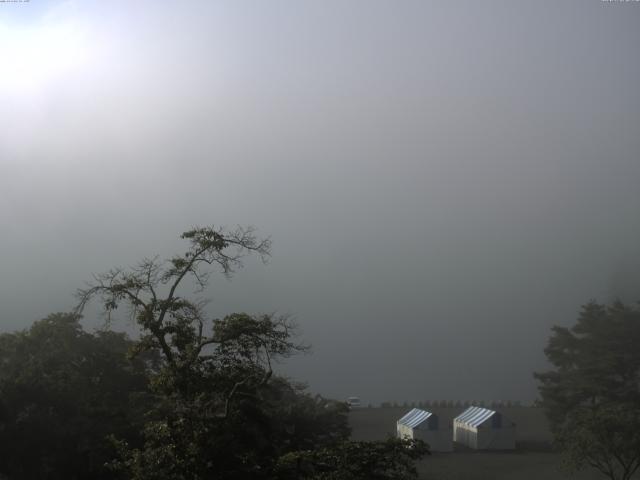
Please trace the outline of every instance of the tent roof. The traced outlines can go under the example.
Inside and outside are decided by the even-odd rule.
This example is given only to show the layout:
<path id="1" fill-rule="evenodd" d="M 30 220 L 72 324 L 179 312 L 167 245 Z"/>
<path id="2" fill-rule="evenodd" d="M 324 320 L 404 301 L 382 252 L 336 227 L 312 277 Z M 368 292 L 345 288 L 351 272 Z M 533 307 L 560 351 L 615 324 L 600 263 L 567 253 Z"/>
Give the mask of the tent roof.
<path id="1" fill-rule="evenodd" d="M 419 409 L 414 408 L 398 420 L 397 424 L 402 424 L 411 428 L 415 428 L 421 424 L 426 420 L 434 414 L 434 413 Z"/>
<path id="2" fill-rule="evenodd" d="M 480 407 L 471 406 L 458 416 L 454 420 L 468 425 L 473 427 L 477 427 L 493 416 L 496 412 L 492 410 Z"/>

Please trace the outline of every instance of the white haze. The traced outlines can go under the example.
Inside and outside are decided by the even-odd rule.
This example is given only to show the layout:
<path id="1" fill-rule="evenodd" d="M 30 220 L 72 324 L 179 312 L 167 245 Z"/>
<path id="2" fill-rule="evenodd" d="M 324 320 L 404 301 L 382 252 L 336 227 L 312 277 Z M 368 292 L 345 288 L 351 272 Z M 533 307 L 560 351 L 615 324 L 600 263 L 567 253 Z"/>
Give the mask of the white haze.
<path id="1" fill-rule="evenodd" d="M 516 2 L 341 1 L 41 2 L 0 5 L 0 72 L 0 219 L 3 233 L 0 254 L 0 329 L 7 331 L 28 326 L 33 320 L 73 307 L 73 292 L 95 273 L 154 254 L 166 256 L 183 249 L 178 234 L 195 224 L 252 225 L 273 238 L 273 256 L 267 267 L 252 259 L 230 282 L 218 278 L 212 285 L 212 316 L 236 311 L 292 313 L 298 320 L 302 339 L 313 344 L 313 354 L 292 359 L 280 369 L 328 396 L 358 395 L 365 401 L 437 399 L 533 399 L 536 394 L 531 372 L 545 367 L 543 351 L 552 324 L 573 324 L 579 305 L 592 298 L 640 300 L 640 56 L 640 4 L 592 1 Z"/>

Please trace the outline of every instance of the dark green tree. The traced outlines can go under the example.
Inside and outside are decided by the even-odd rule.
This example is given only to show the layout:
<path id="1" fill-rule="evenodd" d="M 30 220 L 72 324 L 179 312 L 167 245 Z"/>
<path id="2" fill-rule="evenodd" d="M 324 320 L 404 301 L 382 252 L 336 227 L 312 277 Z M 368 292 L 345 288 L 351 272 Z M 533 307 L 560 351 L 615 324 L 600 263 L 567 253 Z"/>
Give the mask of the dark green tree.
<path id="1" fill-rule="evenodd" d="M 230 276 L 247 253 L 255 253 L 264 258 L 269 255 L 270 243 L 268 239 L 257 239 L 252 230 L 240 228 L 230 231 L 206 227 L 192 229 L 181 236 L 190 244 L 185 253 L 163 262 L 157 259 L 145 259 L 135 268 L 128 270 L 113 270 L 95 277 L 94 281 L 78 292 L 80 309 L 93 298 L 99 298 L 107 315 L 124 304 L 140 327 L 141 337 L 136 347 L 136 352 L 159 351 L 164 362 L 152 383 L 161 403 L 146 415 L 150 419 L 144 430 L 145 442 L 143 448 L 132 448 L 125 442 L 120 442 L 121 459 L 112 466 L 132 479 L 190 479 L 209 478 L 213 473 L 219 478 L 241 478 L 265 476 L 278 453 L 279 443 L 271 441 L 278 430 L 270 419 L 273 369 L 272 361 L 304 349 L 292 340 L 293 326 L 289 318 L 270 315 L 255 316 L 237 312 L 220 319 L 208 319 L 203 308 L 205 302 L 197 296 L 207 287 L 212 267 L 217 267 L 225 275 Z M 194 295 L 184 295 L 183 290 L 195 286 Z"/>
<path id="2" fill-rule="evenodd" d="M 293 452 L 283 456 L 278 463 L 277 476 L 278 480 L 407 480 L 417 478 L 416 461 L 429 453 L 428 446 L 420 440 L 403 440 L 391 438 L 385 441 L 371 442 L 345 442 L 312 450 Z"/>
<path id="3" fill-rule="evenodd" d="M 266 411 L 268 418 L 273 419 L 272 436 L 272 442 L 279 446 L 279 455 L 287 452 L 319 448 L 347 441 L 350 435 L 350 430 L 348 426 L 348 415 L 349 409 L 346 403 L 326 399 L 319 395 L 312 395 L 307 392 L 305 385 L 295 383 L 283 378 L 274 378 L 262 396 L 266 399 L 263 405 Z"/>
<path id="4" fill-rule="evenodd" d="M 103 466 L 113 457 L 114 451 L 107 437 L 114 434 L 136 445 L 140 439 L 139 432 L 142 425 L 142 405 L 148 402 L 148 371 L 154 367 L 154 358 L 143 355 L 134 360 L 127 359 L 126 353 L 132 344 L 124 334 L 102 331 L 92 334 L 83 331 L 76 314 L 54 314 L 36 323 L 28 330 L 0 335 L 0 466 L 0 473 L 14 479 L 53 479 L 110 478 L 111 474 Z"/>
<path id="5" fill-rule="evenodd" d="M 640 309 L 617 302 L 607 306 L 592 302 L 583 306 L 576 325 L 571 328 L 555 327 L 545 352 L 554 369 L 550 371 L 536 374 L 542 399 L 541 405 L 545 409 L 557 442 L 566 455 L 567 464 L 572 468 L 579 469 L 587 465 L 594 467 L 613 480 L 628 480 L 640 466 Z"/>
<path id="6" fill-rule="evenodd" d="M 108 317 L 117 307 L 126 306 L 139 327 L 141 335 L 133 353 L 159 352 L 163 361 L 151 380 L 157 400 L 145 414 L 144 445 L 136 447 L 123 440 L 116 442 L 120 455 L 111 465 L 114 473 L 131 480 L 267 479 L 274 478 L 279 459 L 293 452 L 327 448 L 327 452 L 342 449 L 363 466 L 377 454 L 379 469 L 406 471 L 405 460 L 416 456 L 420 449 L 400 455 L 396 443 L 385 446 L 345 443 L 349 435 L 346 405 L 308 395 L 303 388 L 273 374 L 273 361 L 306 349 L 294 341 L 294 326 L 288 317 L 234 313 L 220 319 L 208 319 L 204 310 L 204 301 L 197 296 L 206 289 L 213 266 L 229 277 L 240 264 L 244 255 L 254 253 L 262 257 L 269 255 L 270 240 L 256 238 L 253 230 L 240 228 L 230 231 L 207 227 L 192 229 L 181 236 L 189 245 L 185 253 L 163 262 L 157 259 L 145 259 L 134 268 L 127 270 L 116 269 L 94 277 L 94 281 L 78 292 L 79 311 L 92 299 L 99 299 Z M 333 463 L 334 470 L 343 471 L 343 462 Z"/>

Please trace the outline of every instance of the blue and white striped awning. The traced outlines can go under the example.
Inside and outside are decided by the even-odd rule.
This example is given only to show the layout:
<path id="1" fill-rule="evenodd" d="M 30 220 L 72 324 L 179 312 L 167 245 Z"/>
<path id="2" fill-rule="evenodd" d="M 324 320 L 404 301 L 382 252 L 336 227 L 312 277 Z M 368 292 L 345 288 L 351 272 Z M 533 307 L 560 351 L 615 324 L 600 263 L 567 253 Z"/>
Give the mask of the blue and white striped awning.
<path id="1" fill-rule="evenodd" d="M 470 407 L 457 417 L 453 420 L 458 422 L 463 423 L 472 427 L 476 427 L 480 425 L 493 416 L 497 412 L 485 408 L 472 406 Z"/>
<path id="2" fill-rule="evenodd" d="M 415 428 L 421 424 L 431 416 L 433 415 L 432 412 L 428 412 L 420 409 L 414 408 L 397 421 L 398 424 L 401 424 L 411 428 Z"/>

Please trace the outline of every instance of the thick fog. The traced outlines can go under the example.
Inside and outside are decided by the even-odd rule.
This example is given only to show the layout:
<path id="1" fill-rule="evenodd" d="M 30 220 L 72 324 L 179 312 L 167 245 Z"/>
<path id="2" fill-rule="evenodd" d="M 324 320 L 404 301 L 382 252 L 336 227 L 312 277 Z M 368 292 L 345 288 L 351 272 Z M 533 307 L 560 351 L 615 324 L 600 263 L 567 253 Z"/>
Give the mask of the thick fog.
<path id="1" fill-rule="evenodd" d="M 364 403 L 429 399 L 533 399 L 537 394 L 531 372 L 546 368 L 543 350 L 553 324 L 572 325 L 580 305 L 591 299 L 640 301 L 640 3 L 589 1 L 282 1 L 92 1 L 0 3 L 0 331 L 24 328 L 51 312 L 71 310 L 75 291 L 94 273 L 135 263 L 140 257 L 184 251 L 179 234 L 193 225 L 252 225 L 274 241 L 269 264 L 251 258 L 231 281 L 216 277 L 210 288 L 212 317 L 236 311 L 290 313 L 298 320 L 301 340 L 313 344 L 312 353 L 288 360 L 279 371 L 308 382 L 313 391 L 339 398 L 358 394 Z M 87 328 L 99 326 L 100 319 L 88 311 Z"/>

